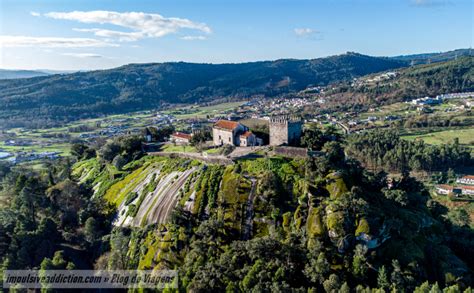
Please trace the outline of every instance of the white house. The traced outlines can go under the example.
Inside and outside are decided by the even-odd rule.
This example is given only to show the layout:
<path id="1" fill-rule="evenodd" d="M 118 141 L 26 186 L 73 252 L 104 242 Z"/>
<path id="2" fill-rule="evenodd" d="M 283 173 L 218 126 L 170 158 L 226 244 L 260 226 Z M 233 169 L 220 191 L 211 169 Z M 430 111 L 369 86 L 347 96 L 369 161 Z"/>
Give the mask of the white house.
<path id="1" fill-rule="evenodd" d="M 463 186 L 461 188 L 463 196 L 464 195 L 474 195 L 474 186 Z"/>
<path id="2" fill-rule="evenodd" d="M 240 146 L 240 135 L 248 131 L 248 128 L 238 122 L 225 120 L 219 120 L 214 124 L 213 129 L 213 139 L 214 145 L 220 146 L 221 145 L 228 144 L 236 146 Z"/>
<path id="3" fill-rule="evenodd" d="M 180 132 L 175 132 L 170 136 L 170 140 L 176 143 L 177 144 L 189 144 L 190 141 L 192 137 L 190 134 L 188 134 Z"/>
<path id="4" fill-rule="evenodd" d="M 457 179 L 456 182 L 460 184 L 474 185 L 474 176 L 472 175 L 468 175 Z"/>
<path id="5" fill-rule="evenodd" d="M 448 195 L 452 193 L 456 194 L 460 194 L 461 193 L 461 189 L 453 186 L 444 184 L 439 184 L 441 185 L 436 185 L 436 193 L 441 194 Z"/>
<path id="6" fill-rule="evenodd" d="M 256 136 L 251 132 L 250 131 L 246 131 L 240 135 L 240 146 L 254 146 L 258 145 Z"/>

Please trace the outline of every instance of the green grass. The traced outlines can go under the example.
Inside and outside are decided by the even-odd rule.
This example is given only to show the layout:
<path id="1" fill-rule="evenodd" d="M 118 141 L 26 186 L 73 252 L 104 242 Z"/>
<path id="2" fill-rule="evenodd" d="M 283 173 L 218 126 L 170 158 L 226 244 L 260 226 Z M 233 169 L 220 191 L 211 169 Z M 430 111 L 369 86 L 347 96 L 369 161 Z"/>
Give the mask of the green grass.
<path id="1" fill-rule="evenodd" d="M 219 154 L 222 149 L 223 148 L 211 148 L 213 149 L 209 149 L 205 151 L 207 154 Z"/>
<path id="2" fill-rule="evenodd" d="M 439 145 L 443 144 L 452 143 L 456 137 L 459 139 L 459 143 L 467 146 L 474 149 L 474 128 L 468 128 L 466 129 L 461 129 L 438 131 L 429 133 L 421 134 L 406 135 L 402 136 L 403 139 L 414 141 L 412 140 L 422 139 L 425 143 L 435 145 Z"/>
<path id="3" fill-rule="evenodd" d="M 208 115 L 213 116 L 217 114 L 222 114 L 222 112 L 230 111 L 238 107 L 245 102 L 229 102 L 227 103 L 223 103 L 210 106 L 187 106 L 179 108 L 164 112 L 164 113 L 169 114 L 173 114 L 177 118 L 183 119 L 192 118 L 204 118 Z M 189 113 L 178 114 L 177 111 L 182 110 L 189 112 Z"/>
<path id="4" fill-rule="evenodd" d="M 267 120 L 251 118 L 247 119 L 245 119 L 238 121 L 244 125 L 248 126 L 251 130 L 252 129 L 259 127 L 262 127 L 269 126 L 269 121 Z"/>
<path id="5" fill-rule="evenodd" d="M 165 152 L 183 152 L 187 153 L 196 152 L 196 151 L 195 147 L 190 146 L 186 145 L 185 146 L 177 145 L 167 144 L 163 146 L 162 151 Z"/>
<path id="6" fill-rule="evenodd" d="M 115 204 L 118 207 L 123 202 L 130 192 L 131 192 L 153 171 L 153 167 L 148 167 L 148 169 L 144 166 L 139 168 L 127 176 L 122 180 L 116 183 L 111 187 L 107 191 L 105 195 L 105 199 L 110 202 Z"/>

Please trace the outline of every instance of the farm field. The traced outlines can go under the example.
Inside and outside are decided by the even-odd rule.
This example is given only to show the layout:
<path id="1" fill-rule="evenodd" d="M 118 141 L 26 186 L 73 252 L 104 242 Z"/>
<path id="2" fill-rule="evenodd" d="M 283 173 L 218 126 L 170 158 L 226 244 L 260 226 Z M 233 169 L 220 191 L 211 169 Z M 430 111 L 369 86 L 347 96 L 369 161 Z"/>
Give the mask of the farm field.
<path id="1" fill-rule="evenodd" d="M 107 137 L 111 129 L 118 129 L 130 131 L 138 131 L 144 127 L 153 123 L 154 114 L 141 112 L 139 113 L 105 116 L 100 118 L 86 119 L 68 123 L 61 127 L 56 127 L 41 129 L 28 129 L 16 128 L 5 130 L 0 134 L 0 150 L 11 153 L 24 152 L 57 152 L 63 156 L 69 155 L 71 142 L 81 138 L 81 135 L 99 134 L 100 136 Z M 26 142 L 28 143 L 12 144 L 7 144 L 7 141 Z"/>
<path id="2" fill-rule="evenodd" d="M 472 128 L 445 130 L 432 132 L 428 133 L 416 134 L 412 134 L 401 136 L 405 139 L 410 140 L 422 139 L 426 143 L 434 145 L 437 145 L 451 143 L 453 142 L 455 138 L 459 138 L 459 143 L 466 146 L 471 148 L 474 152 L 474 127 L 470 127 Z"/>
<path id="3" fill-rule="evenodd" d="M 177 119 L 200 118 L 206 118 L 207 115 L 212 116 L 217 114 L 221 114 L 224 112 L 230 111 L 242 105 L 245 102 L 239 101 L 241 102 L 231 102 L 218 104 L 210 106 L 190 106 L 178 108 L 173 110 L 165 111 L 162 113 L 166 114 L 170 114 L 174 115 Z"/>

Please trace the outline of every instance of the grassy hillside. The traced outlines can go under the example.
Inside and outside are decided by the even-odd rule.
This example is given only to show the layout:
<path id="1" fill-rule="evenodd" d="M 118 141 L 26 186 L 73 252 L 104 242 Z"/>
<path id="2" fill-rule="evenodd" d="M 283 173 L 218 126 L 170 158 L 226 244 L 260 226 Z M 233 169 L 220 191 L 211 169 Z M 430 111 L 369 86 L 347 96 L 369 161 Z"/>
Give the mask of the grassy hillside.
<path id="1" fill-rule="evenodd" d="M 439 94 L 472 91 L 474 91 L 474 57 L 463 57 L 456 60 L 438 63 L 414 66 L 409 68 L 398 70 L 398 75 L 394 78 L 374 82 L 369 80 L 375 78 L 375 74 L 360 79 L 357 83 L 352 84 L 344 83 L 336 87 L 333 91 L 329 92 L 328 100 L 330 105 L 345 105 L 345 107 L 367 107 L 371 105 L 390 104 L 415 98 L 430 96 L 435 96 Z"/>
<path id="2" fill-rule="evenodd" d="M 472 49 L 459 49 L 451 51 L 438 53 L 425 53 L 420 54 L 404 55 L 392 57 L 394 59 L 401 60 L 409 62 L 414 65 L 421 64 L 425 64 L 437 62 L 443 62 L 452 60 L 466 56 L 473 56 Z"/>
<path id="3" fill-rule="evenodd" d="M 371 57 L 353 53 L 342 55 L 310 60 L 283 60 L 233 64 L 196 64 L 188 63 L 132 64 L 109 70 L 87 72 L 14 80 L 0 80 L 0 121 L 12 123 L 15 119 L 22 120 L 26 116 L 31 117 L 57 120 L 74 119 L 108 113 L 121 113 L 145 109 L 153 109 L 164 103 L 192 103 L 202 101 L 214 101 L 222 99 L 247 97 L 261 93 L 269 96 L 301 90 L 311 85 L 323 85 L 372 73 L 406 66 L 407 62 L 385 58 Z"/>
<path id="4" fill-rule="evenodd" d="M 392 180 L 388 187 L 386 173 L 370 173 L 351 157 L 345 157 L 349 148 L 335 141 L 327 142 L 319 156 L 298 159 L 269 155 L 257 158 L 235 160 L 233 164 L 219 165 L 191 159 L 150 156 L 137 152 L 142 146 L 132 137 L 110 141 L 97 150 L 78 144 L 72 150 L 78 160 L 72 165 L 71 158 L 52 163 L 41 173 L 0 165 L 1 188 L 0 193 L 4 206 L 0 213 L 0 273 L 5 269 L 44 267 L 59 269 L 173 269 L 179 272 L 178 291 L 213 292 L 310 291 L 345 292 L 368 287 L 394 291 L 412 292 L 416 287 L 450 287 L 453 293 L 472 284 L 474 263 L 472 259 L 474 238 L 468 213 L 458 210 L 448 210 L 433 200 L 425 186 L 406 173 Z M 382 147 L 369 142 L 373 149 L 387 154 Z"/>
<path id="5" fill-rule="evenodd" d="M 125 172 L 114 180 L 103 194 L 104 199 L 117 207 L 118 218 L 114 222 L 116 226 L 130 226 L 133 232 L 117 228 L 115 233 L 122 233 L 130 247 L 120 253 L 126 258 L 130 269 L 178 268 L 181 277 L 179 285 L 182 290 L 205 290 L 223 291 L 234 282 L 240 292 L 263 286 L 281 286 L 283 281 L 287 288 L 326 287 L 325 282 L 332 276 L 337 276 L 340 287 L 343 282 L 354 289 L 355 284 L 411 289 L 425 279 L 436 280 L 443 286 L 470 283 L 472 261 L 468 260 L 452 238 L 445 233 L 443 215 L 433 207 L 427 208 L 429 196 L 420 183 L 408 177 L 395 181 L 391 190 L 385 187 L 384 178 L 371 177 L 351 162 L 335 161 L 330 163 L 323 158 L 305 164 L 303 160 L 275 157 L 243 160 L 229 166 L 210 165 L 194 161 L 153 157 L 145 157 L 124 167 Z M 85 174 L 96 173 L 97 161 L 93 159 L 75 164 L 73 175 L 79 180 L 87 182 Z M 166 209 L 162 199 L 175 196 L 177 208 L 165 218 L 155 221 L 145 221 L 153 214 L 161 215 L 160 209 Z M 378 284 L 374 281 L 383 266 L 391 285 Z M 148 210 L 146 214 L 129 212 L 131 207 Z M 173 195 L 166 194 L 178 181 L 180 184 Z M 258 270 L 266 274 L 252 277 L 252 270 Z M 116 250 L 107 256 L 110 265 Z M 110 175 L 101 177 L 102 183 L 109 181 Z M 97 179 L 89 184 L 100 185 Z M 185 179 L 179 178 L 189 170 Z M 392 276 L 400 273 L 400 280 Z"/>

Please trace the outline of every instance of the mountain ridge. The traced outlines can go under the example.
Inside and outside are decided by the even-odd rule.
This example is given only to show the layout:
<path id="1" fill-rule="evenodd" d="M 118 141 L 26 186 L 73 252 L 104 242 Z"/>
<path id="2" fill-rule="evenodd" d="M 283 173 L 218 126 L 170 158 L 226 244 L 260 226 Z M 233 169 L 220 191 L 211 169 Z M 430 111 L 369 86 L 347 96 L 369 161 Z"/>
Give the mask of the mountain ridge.
<path id="1" fill-rule="evenodd" d="M 8 79 L 29 78 L 41 76 L 46 76 L 50 74 L 48 73 L 43 71 L 37 70 L 25 70 L 5 69 L 0 69 L 0 79 Z"/>
<path id="2" fill-rule="evenodd" d="M 274 96 L 298 91 L 310 86 L 323 86 L 342 80 L 348 80 L 368 74 L 407 66 L 407 62 L 383 58 L 350 53 L 320 59 L 264 61 L 236 64 L 202 64 L 186 63 L 134 64 L 107 70 L 37 77 L 25 80 L 0 80 L 0 119 L 13 119 L 26 114 L 35 117 L 56 120 L 71 120 L 98 115 L 155 109 L 164 103 L 180 103 L 213 102 L 226 99 L 242 99 L 257 95 Z"/>

